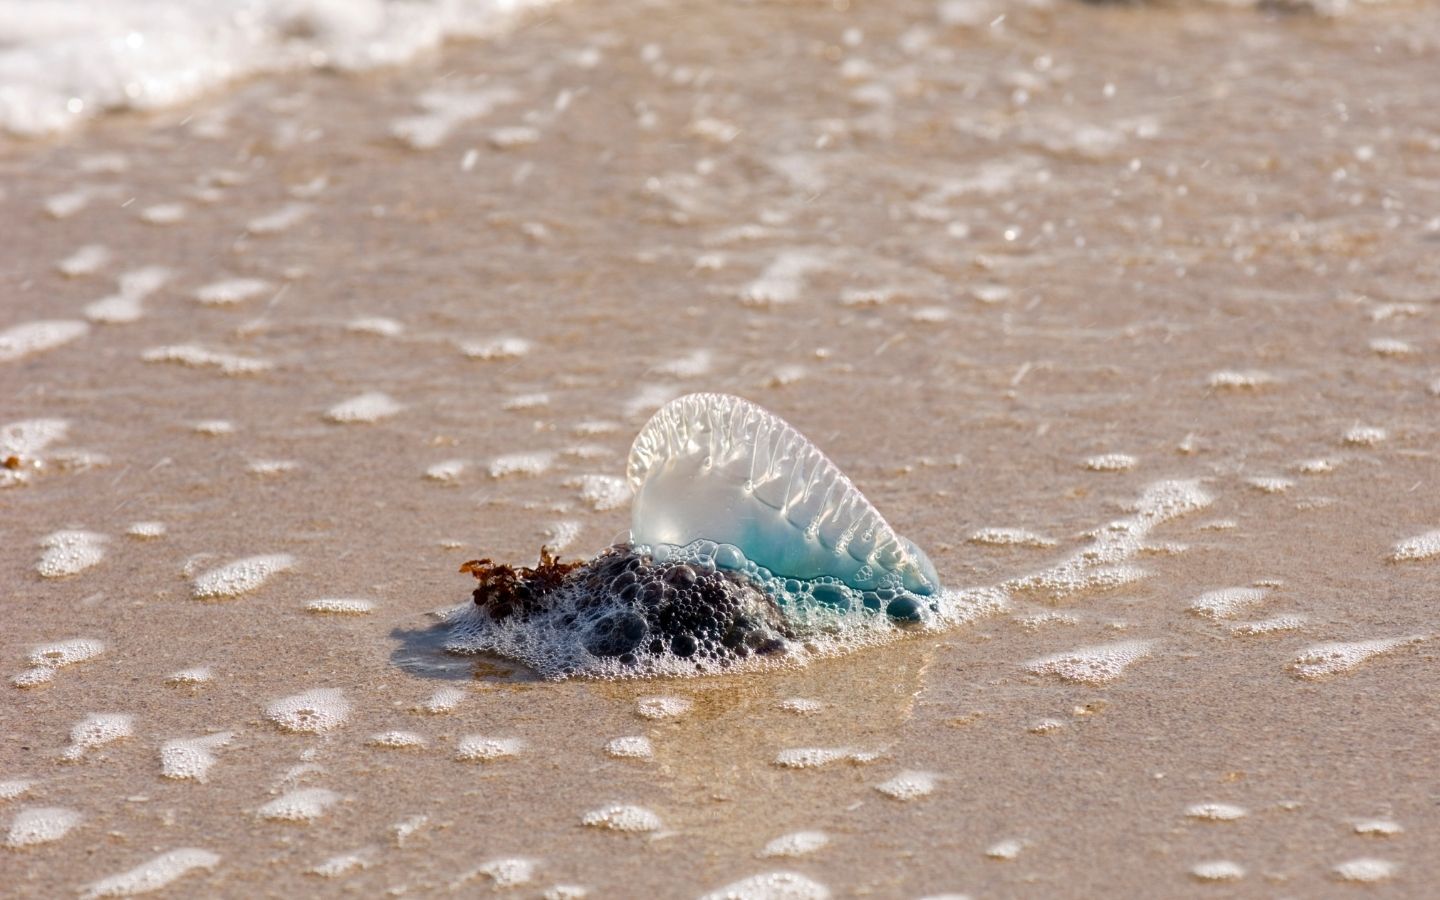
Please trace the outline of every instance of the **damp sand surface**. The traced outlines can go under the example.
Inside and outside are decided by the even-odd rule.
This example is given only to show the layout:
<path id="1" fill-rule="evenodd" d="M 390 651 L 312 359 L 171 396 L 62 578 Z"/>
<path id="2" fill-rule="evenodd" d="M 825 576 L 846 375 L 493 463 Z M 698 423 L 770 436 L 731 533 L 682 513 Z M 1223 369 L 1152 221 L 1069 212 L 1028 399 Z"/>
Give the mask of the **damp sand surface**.
<path id="1" fill-rule="evenodd" d="M 847 896 L 1339 895 L 1424 896 L 1436 880 L 1440 557 L 1416 550 L 1440 525 L 1440 120 L 1432 84 L 1440 31 L 1425 4 L 1366 6 L 1335 18 L 1199 6 L 1110 8 L 1068 3 L 730 4 L 560 4 L 494 41 L 454 44 L 398 70 L 259 78 L 169 112 L 111 116 L 62 138 L 0 145 L 0 397 L 4 703 L 0 707 L 0 874 L 10 897 L 52 897 L 158 888 L 173 896 L 413 895 L 514 886 L 537 895 L 696 897 L 738 883 Z M 975 622 L 783 671 L 645 682 L 542 682 L 505 660 L 445 655 L 428 613 L 466 600 L 465 559 L 533 561 L 541 542 L 564 537 L 567 557 L 595 553 L 628 529 L 622 471 L 630 440 L 656 406 L 692 389 L 740 393 L 785 417 L 825 450 L 954 588 L 1010 585 L 1008 603 Z M 1191 482 L 1211 503 L 1170 519 L 1134 508 L 1161 481 Z M 57 534 L 87 535 L 86 565 L 56 565 Z M 363 600 L 365 615 L 316 615 L 323 598 Z M 800 833 L 826 836 L 780 860 L 766 847 Z M 198 766 L 204 777 L 166 777 L 178 747 Z M 774 761 L 810 750 L 834 761 L 798 769 Z M 1196 616 L 1197 597 L 1243 598 Z M 971 541 L 982 532 L 1044 539 Z"/>

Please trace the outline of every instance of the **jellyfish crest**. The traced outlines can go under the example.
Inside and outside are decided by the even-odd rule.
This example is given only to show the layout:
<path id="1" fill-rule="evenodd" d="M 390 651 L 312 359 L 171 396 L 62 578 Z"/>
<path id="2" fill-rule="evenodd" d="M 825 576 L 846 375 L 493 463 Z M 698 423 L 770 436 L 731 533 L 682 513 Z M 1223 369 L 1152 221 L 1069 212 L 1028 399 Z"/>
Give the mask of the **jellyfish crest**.
<path id="1" fill-rule="evenodd" d="M 940 587 L 938 576 L 927 556 L 912 543 L 896 533 L 853 483 L 816 447 L 787 422 L 747 400 L 727 395 L 700 392 L 679 398 L 663 406 L 642 429 L 631 448 L 626 475 L 633 492 L 631 536 L 632 544 L 683 546 L 702 539 L 736 546 L 751 561 L 779 576 L 806 579 L 829 576 L 864 590 L 886 575 L 898 576 L 908 591 L 929 595 Z"/>

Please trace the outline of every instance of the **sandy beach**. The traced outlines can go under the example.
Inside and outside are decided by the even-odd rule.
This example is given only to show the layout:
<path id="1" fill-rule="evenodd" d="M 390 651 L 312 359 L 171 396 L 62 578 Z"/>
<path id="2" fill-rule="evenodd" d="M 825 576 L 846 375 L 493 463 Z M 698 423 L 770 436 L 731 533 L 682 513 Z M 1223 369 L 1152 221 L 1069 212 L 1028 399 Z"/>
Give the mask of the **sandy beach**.
<path id="1" fill-rule="evenodd" d="M 0 662 L 0 894 L 20 898 L 110 896 L 700 897 L 731 885 L 735 897 L 1429 897 L 1440 873 L 1440 409 L 1440 24 L 1431 3 L 1362 5 L 1336 16 L 1201 4 L 1118 6 L 1063 2 L 583 2 L 534 11 L 504 32 L 366 72 L 302 71 L 250 77 L 171 109 L 106 115 L 57 136 L 0 138 Z M 735 393 L 783 416 L 829 456 L 956 590 L 1003 587 L 1003 599 L 966 624 L 779 671 L 688 678 L 544 681 L 513 661 L 447 653 L 435 615 L 470 598 L 466 559 L 533 563 L 542 545 L 581 559 L 628 537 L 627 452 L 656 408 L 694 390 Z"/>

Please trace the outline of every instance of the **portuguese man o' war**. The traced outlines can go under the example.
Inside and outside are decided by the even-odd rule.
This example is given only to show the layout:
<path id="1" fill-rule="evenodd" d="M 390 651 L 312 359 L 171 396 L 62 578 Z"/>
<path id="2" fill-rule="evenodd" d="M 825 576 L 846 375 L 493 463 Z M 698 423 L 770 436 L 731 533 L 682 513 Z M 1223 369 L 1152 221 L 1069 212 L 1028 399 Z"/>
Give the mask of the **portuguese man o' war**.
<path id="1" fill-rule="evenodd" d="M 946 591 L 926 553 L 896 532 L 839 468 L 794 428 L 759 406 L 737 397 L 703 392 L 682 397 L 663 406 L 639 432 L 630 453 L 626 474 L 633 496 L 630 542 L 610 547 L 589 562 L 562 563 L 543 548 L 536 568 L 517 568 L 476 559 L 461 568 L 479 580 L 472 602 L 448 614 L 450 651 L 494 653 L 521 661 L 547 678 L 682 675 L 803 663 L 806 659 L 888 640 L 907 630 L 940 628 L 972 617 L 996 598 Z"/>

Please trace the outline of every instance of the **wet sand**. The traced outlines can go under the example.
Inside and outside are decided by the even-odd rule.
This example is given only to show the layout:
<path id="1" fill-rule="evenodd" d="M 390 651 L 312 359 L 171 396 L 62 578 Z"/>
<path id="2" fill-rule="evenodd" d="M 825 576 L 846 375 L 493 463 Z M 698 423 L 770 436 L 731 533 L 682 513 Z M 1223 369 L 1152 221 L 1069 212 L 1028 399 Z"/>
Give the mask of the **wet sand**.
<path id="1" fill-rule="evenodd" d="M 1013 7 L 970 24 L 943 21 L 930 4 L 562 5 L 499 42 L 463 44 L 394 72 L 265 79 L 161 116 L 115 116 L 65 139 L 0 146 L 0 332 L 44 319 L 87 323 L 65 343 L 0 361 L 1 424 L 59 418 L 69 431 L 47 448 L 12 448 L 16 485 L 0 492 L 6 678 L 0 713 L 0 783 L 0 830 L 37 808 L 79 813 L 54 841 L 0 849 L 0 879 L 16 897 L 66 896 L 181 847 L 218 855 L 167 889 L 171 896 L 432 895 L 500 889 L 485 862 L 534 860 L 519 897 L 579 884 L 596 896 L 693 897 L 760 872 L 796 871 L 840 896 L 1428 896 L 1438 873 L 1440 557 L 1396 548 L 1440 528 L 1440 121 L 1432 75 L 1440 34 L 1427 6 L 1375 7 L 1336 20 L 1210 8 Z M 1015 591 L 1007 609 L 972 625 L 771 674 L 620 683 L 540 682 L 505 662 L 444 655 L 428 614 L 468 598 L 461 562 L 480 555 L 529 563 L 546 540 L 587 556 L 626 534 L 628 507 L 584 495 L 583 475 L 622 476 L 630 439 L 660 402 L 695 389 L 743 394 L 799 426 L 960 589 L 1025 578 L 1081 551 L 1158 481 L 1193 480 L 1214 502 L 1157 527 L 1130 564 L 1146 573 L 1107 589 Z M 1027 668 L 1051 655 L 1133 640 L 1149 650 L 1108 683 L 1077 683 Z M 320 688 L 343 691 L 349 715 L 320 734 L 286 732 L 265 714 L 274 702 Z M 195 599 L 194 578 L 227 562 L 288 553 L 294 565 L 233 599 Z M 162 777 L 162 744 L 233 731 L 203 781 Z M 1319 644 L 1416 637 L 1342 671 L 1306 678 L 1302 657 Z M 64 758 L 73 728 L 90 714 L 131 715 L 130 735 Z M 103 535 L 98 564 L 54 578 L 77 554 L 46 557 L 45 538 L 66 530 Z M 618 802 L 650 810 L 660 829 L 631 835 L 582 825 L 584 815 Z M 265 818 L 267 803 L 309 788 L 336 795 L 309 825 Z M 73 666 L 27 665 L 35 648 L 81 637 L 105 648 Z M 485 762 L 455 759 L 466 736 L 522 740 L 518 754 Z M 824 831 L 830 843 L 798 858 L 757 858 L 774 837 Z M 775 761 L 797 747 L 877 755 L 796 770 Z M 875 789 L 908 771 L 933 775 L 933 792 L 904 801 Z M 692 702 L 678 718 L 644 719 L 636 702 L 660 695 Z M 368 615 L 316 614 L 306 604 L 327 597 L 371 600 Z M 1049 541 L 999 545 L 971 539 L 989 528 L 1025 529 Z M 653 759 L 611 758 L 607 741 L 646 735 Z M 442 687 L 462 692 L 451 712 L 418 710 Z M 418 734 L 419 749 L 375 747 L 372 734 Z M 56 266 L 89 244 L 109 251 L 93 266 Z M 349 853 L 362 861 L 332 877 L 310 871 Z M 1244 816 L 1208 820 L 1196 804 L 1233 804 Z M 177 685 L 166 677 L 200 666 L 211 680 Z M 792 697 L 820 701 L 809 715 L 781 708 Z M 141 522 L 163 522 L 163 536 L 127 536 Z M 1236 628 L 1289 615 L 1265 635 Z M 376 391 L 386 404 L 335 407 Z"/>

